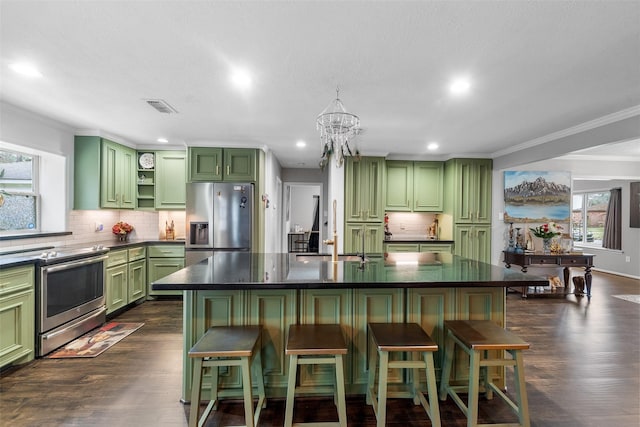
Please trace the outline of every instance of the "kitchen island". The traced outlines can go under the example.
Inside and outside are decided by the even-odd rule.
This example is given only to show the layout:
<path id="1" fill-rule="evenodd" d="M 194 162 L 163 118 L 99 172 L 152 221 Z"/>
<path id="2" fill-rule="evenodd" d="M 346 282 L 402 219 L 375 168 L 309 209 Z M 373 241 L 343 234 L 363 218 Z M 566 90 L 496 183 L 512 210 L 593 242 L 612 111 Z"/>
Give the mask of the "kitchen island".
<path id="1" fill-rule="evenodd" d="M 350 349 L 345 362 L 346 389 L 348 393 L 364 393 L 367 380 L 368 359 L 371 349 L 367 334 L 367 322 L 415 322 L 420 324 L 442 348 L 435 357 L 437 372 L 442 365 L 443 321 L 451 319 L 488 319 L 505 326 L 505 296 L 507 287 L 543 286 L 548 283 L 547 279 L 445 253 L 434 252 L 369 255 L 364 265 L 357 256 L 342 256 L 338 262 L 332 262 L 330 256 L 310 254 L 261 254 L 242 252 L 218 252 L 214 256 L 153 282 L 154 290 L 184 290 L 183 344 L 183 401 L 189 396 L 192 368 L 187 352 L 208 327 L 222 325 L 262 324 L 263 328 L 262 345 L 263 367 L 268 396 L 284 396 L 288 376 L 285 352 L 286 336 L 289 325 L 299 323 L 333 323 L 341 325 Z M 332 384 L 331 372 L 316 368 L 303 371 L 300 375 L 301 384 Z M 222 375 L 225 386 L 238 388 L 241 384 L 238 372 L 230 370 Z M 455 381 L 465 381 L 468 368 L 463 362 L 456 364 Z M 503 369 L 491 368 L 490 373 L 499 384 L 503 379 Z M 390 372 L 390 379 L 400 382 L 404 380 L 398 370 Z"/>

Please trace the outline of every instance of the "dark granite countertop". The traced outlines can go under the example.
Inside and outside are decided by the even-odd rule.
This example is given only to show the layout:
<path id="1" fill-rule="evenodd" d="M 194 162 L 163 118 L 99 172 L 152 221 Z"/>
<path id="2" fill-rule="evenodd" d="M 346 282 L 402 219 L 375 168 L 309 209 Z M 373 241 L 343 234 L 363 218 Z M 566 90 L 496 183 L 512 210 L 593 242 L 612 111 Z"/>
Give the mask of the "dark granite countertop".
<path id="1" fill-rule="evenodd" d="M 384 240 L 383 243 L 419 243 L 440 244 L 452 244 L 455 242 L 452 240 L 440 240 L 416 237 L 398 237 L 388 240 Z"/>
<path id="2" fill-rule="evenodd" d="M 369 255 L 363 269 L 359 260 L 331 262 L 330 256 L 317 256 L 306 254 L 288 254 L 282 253 L 264 254 L 241 252 L 217 252 L 214 256 L 180 270 L 152 283 L 153 290 L 232 290 L 255 289 L 385 288 L 498 287 L 523 286 L 541 286 L 549 284 L 547 279 L 515 270 L 467 259 L 447 253 L 432 252 L 418 253 L 397 253 Z"/>
<path id="3" fill-rule="evenodd" d="M 92 242 L 93 243 L 73 244 L 56 247 L 44 244 L 40 247 L 23 251 L 11 253 L 10 251 L 0 254 L 0 268 L 6 268 L 29 264 L 33 264 L 37 261 L 44 250 L 53 250 L 61 251 L 67 248 L 71 249 L 76 248 L 83 248 L 90 247 L 94 245 L 101 245 L 111 250 L 121 249 L 143 245 L 172 244 L 184 245 L 185 240 L 155 240 L 133 239 L 122 242 L 112 239 L 108 240 Z"/>

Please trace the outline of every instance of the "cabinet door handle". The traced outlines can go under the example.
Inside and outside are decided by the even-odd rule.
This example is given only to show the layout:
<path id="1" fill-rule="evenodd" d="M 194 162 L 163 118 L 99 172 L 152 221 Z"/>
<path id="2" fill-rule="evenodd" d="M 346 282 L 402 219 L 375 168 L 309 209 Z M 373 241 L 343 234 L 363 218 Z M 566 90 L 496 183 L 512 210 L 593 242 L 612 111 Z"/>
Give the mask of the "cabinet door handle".
<path id="1" fill-rule="evenodd" d="M 230 165 L 227 165 L 226 169 L 228 170 L 226 172 L 228 176 L 230 173 Z"/>
<path id="2" fill-rule="evenodd" d="M 219 165 L 216 165 L 216 175 L 219 175 L 220 174 L 219 169 Z"/>

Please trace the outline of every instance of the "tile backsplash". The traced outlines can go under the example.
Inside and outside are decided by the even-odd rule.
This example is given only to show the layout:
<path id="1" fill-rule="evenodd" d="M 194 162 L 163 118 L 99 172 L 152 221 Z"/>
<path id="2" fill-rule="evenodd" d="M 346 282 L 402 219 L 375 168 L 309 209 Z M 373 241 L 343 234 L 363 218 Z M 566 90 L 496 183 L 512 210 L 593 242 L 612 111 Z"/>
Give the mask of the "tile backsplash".
<path id="1" fill-rule="evenodd" d="M 98 242 L 113 241 L 115 238 L 111 231 L 112 226 L 119 221 L 126 222 L 133 226 L 134 230 L 131 234 L 131 239 L 158 240 L 165 240 L 165 222 L 169 224 L 174 220 L 175 239 L 185 238 L 185 211 L 134 211 L 102 210 L 73 210 L 68 213 L 67 231 L 71 231 L 72 235 L 10 240 L 0 241 L 0 252 L 44 247 L 49 246 L 58 246 L 82 244 L 94 244 Z M 95 231 L 98 225 L 102 225 L 102 231 Z"/>
<path id="2" fill-rule="evenodd" d="M 405 238 L 425 238 L 428 234 L 428 228 L 438 216 L 438 214 L 432 213 L 388 212 L 389 224 L 388 222 L 389 230 L 392 234 L 392 239 Z"/>

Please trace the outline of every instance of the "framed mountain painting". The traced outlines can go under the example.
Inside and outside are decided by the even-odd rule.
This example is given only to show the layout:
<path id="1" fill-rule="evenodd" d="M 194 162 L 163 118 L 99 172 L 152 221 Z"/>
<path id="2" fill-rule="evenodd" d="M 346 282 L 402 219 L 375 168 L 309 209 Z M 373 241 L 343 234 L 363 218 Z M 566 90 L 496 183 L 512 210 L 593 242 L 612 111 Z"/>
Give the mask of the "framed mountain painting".
<path id="1" fill-rule="evenodd" d="M 550 221 L 561 222 L 569 222 L 571 214 L 571 172 L 559 171 L 504 171 L 504 199 L 505 207 L 504 222 L 546 222 Z"/>

